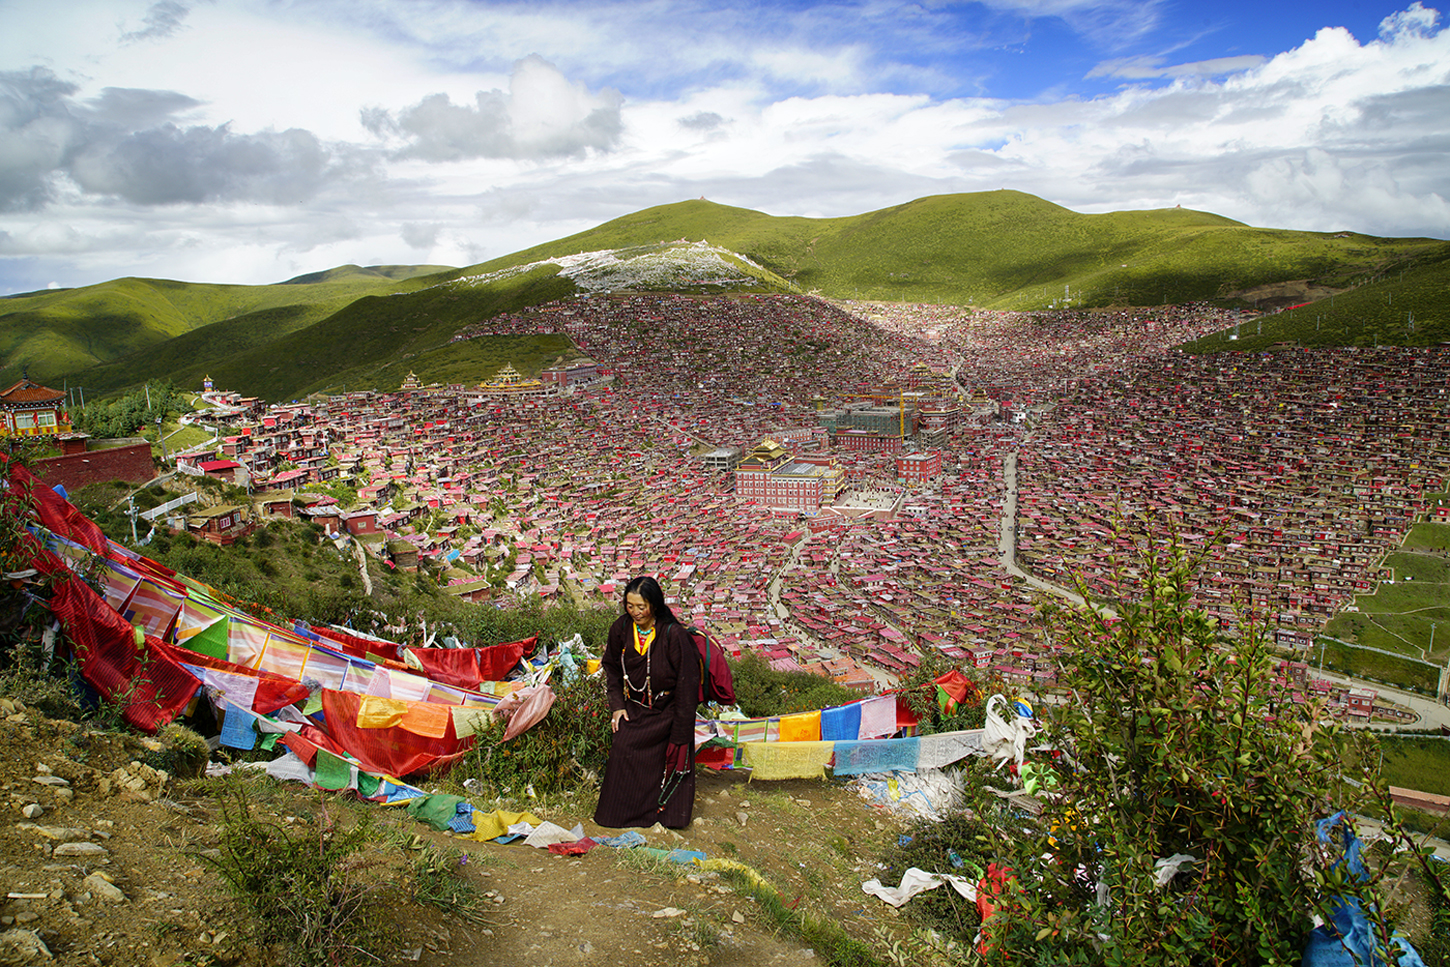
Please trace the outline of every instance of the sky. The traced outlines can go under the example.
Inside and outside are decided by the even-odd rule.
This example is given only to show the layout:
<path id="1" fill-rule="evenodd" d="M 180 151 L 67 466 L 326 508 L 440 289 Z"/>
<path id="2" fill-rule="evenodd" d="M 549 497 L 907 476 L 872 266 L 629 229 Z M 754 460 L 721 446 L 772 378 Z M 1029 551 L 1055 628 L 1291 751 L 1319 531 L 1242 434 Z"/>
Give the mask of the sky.
<path id="1" fill-rule="evenodd" d="M 0 295 L 137 276 L 262 285 L 347 263 L 473 265 L 649 207 L 697 198 L 778 215 L 832 217 L 860 214 L 930 195 L 1014 188 L 1083 213 L 1184 206 L 1264 227 L 1450 238 L 1450 33 L 1438 8 L 1404 0 L 1107 0 L 757 2 L 753 0 L 527 0 L 0 0 Z"/>

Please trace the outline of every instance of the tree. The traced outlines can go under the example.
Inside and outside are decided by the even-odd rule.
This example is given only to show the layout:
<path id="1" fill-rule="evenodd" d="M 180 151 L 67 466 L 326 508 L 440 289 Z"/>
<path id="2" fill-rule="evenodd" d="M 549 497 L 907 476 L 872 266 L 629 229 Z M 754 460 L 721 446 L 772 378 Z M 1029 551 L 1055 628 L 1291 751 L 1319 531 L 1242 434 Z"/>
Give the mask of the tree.
<path id="1" fill-rule="evenodd" d="M 1290 703 L 1273 678 L 1275 657 L 1262 623 L 1246 620 L 1224 629 L 1192 599 L 1196 562 L 1176 544 L 1161 555 L 1147 555 L 1134 578 L 1119 573 L 1114 582 L 1123 595 L 1115 615 L 1103 610 L 1060 612 L 1047 616 L 1072 651 L 1059 674 L 1066 702 L 1047 712 L 1046 738 L 1060 752 L 1051 773 L 1055 786 L 1035 819 L 1003 812 L 992 795 L 979 805 L 984 812 L 999 811 L 997 853 L 1013 871 L 999 911 L 983 925 L 988 962 L 1048 964 L 1298 964 L 1316 912 L 1326 916 L 1340 896 L 1360 896 L 1368 910 L 1383 910 L 1371 888 L 1330 872 L 1332 859 L 1316 848 L 1314 821 L 1359 795 L 1342 780 L 1352 738 L 1325 719 L 1323 707 Z M 1165 868 L 1176 857 L 1190 857 L 1171 878 Z M 1389 930 L 1380 917 L 1376 940 L 1388 945 Z"/>

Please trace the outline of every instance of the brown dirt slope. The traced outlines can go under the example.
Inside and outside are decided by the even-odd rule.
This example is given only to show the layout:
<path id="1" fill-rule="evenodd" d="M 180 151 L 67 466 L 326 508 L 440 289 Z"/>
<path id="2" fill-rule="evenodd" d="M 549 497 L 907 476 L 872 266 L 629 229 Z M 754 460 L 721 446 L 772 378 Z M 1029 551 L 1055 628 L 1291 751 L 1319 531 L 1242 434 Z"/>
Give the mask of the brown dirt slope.
<path id="1" fill-rule="evenodd" d="M 0 880 L 8 896 L 0 904 L 0 964 L 274 967 L 289 962 L 281 947 L 255 944 L 249 922 L 203 854 L 216 850 L 223 798 L 241 783 L 255 814 L 305 837 L 324 820 L 352 823 L 367 812 L 382 833 L 358 867 L 373 889 L 381 939 L 373 949 L 379 963 L 479 967 L 499 964 L 754 967 L 822 963 L 815 953 L 777 930 L 751 901 L 710 871 L 642 859 L 638 851 L 598 847 L 582 857 L 566 857 L 518 844 L 477 843 L 433 832 L 406 813 L 264 779 L 177 779 L 150 766 L 166 752 L 156 740 L 51 720 L 10 700 L 0 700 L 0 785 L 8 821 L 0 826 Z M 853 937 L 877 946 L 879 930 L 902 931 L 893 911 L 860 891 L 860 882 L 876 875 L 874 852 L 904 821 L 864 802 L 847 784 L 807 781 L 751 785 L 741 773 L 702 774 L 694 824 L 684 832 L 643 830 L 651 846 L 689 849 L 746 864 L 761 874 L 796 911 L 843 926 Z M 422 904 L 406 885 L 410 846 L 440 846 L 481 899 L 481 909 L 465 919 Z M 548 803 L 501 803 L 569 828 L 581 822 L 587 834 L 611 835 L 590 823 L 592 798 Z"/>

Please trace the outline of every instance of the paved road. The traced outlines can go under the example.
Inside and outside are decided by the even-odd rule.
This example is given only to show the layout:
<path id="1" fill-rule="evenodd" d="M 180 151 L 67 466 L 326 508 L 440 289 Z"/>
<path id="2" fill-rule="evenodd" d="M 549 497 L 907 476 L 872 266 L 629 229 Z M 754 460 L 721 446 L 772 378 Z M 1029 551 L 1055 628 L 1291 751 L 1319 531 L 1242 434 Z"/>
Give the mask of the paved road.
<path id="1" fill-rule="evenodd" d="M 1396 731 L 1402 728 L 1424 729 L 1450 725 L 1450 708 L 1422 695 L 1404 691 L 1374 682 L 1358 680 L 1336 673 L 1311 668 L 1311 674 L 1331 681 L 1377 691 L 1382 696 L 1417 713 L 1419 717 L 1418 722 L 1401 726 L 1379 724 L 1359 726 L 1378 731 Z"/>
<path id="2" fill-rule="evenodd" d="M 1000 526 L 999 553 L 1001 564 L 1008 573 L 1036 588 L 1063 598 L 1080 607 L 1087 605 L 1084 599 L 1076 593 L 1044 581 L 1020 568 L 1016 562 L 1017 506 L 1018 487 L 1017 482 L 1017 453 L 1004 455 L 1003 462 L 1004 502 Z"/>

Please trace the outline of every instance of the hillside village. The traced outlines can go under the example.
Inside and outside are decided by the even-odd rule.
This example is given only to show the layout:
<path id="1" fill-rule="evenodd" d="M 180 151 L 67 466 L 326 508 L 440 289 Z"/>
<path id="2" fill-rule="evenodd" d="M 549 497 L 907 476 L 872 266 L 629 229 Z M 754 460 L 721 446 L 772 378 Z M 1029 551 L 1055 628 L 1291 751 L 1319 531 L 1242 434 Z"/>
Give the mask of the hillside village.
<path id="1" fill-rule="evenodd" d="M 1443 349 L 1286 350 L 1221 360 L 1170 348 L 1227 325 L 1227 313 L 1204 307 L 1050 315 L 848 304 L 798 297 L 699 298 L 658 294 L 585 297 L 503 317 L 458 336 L 566 332 L 587 355 L 528 379 L 508 370 L 476 386 L 429 384 L 422 373 L 398 390 L 355 392 L 276 405 L 213 391 L 215 444 L 174 455 L 181 469 L 249 484 L 253 504 L 187 511 L 192 529 L 223 543 L 267 514 L 299 515 L 354 540 L 398 569 L 433 568 L 452 594 L 475 601 L 568 595 L 581 602 L 608 601 L 631 574 L 660 573 L 674 599 L 736 652 L 756 649 L 777 667 L 810 669 L 867 692 L 889 684 L 930 649 L 1016 684 L 1050 688 L 1060 643 L 1044 641 L 1034 616 L 1042 593 L 1012 575 L 1017 566 L 1044 582 L 1107 591 L 1107 576 L 1134 545 L 1161 539 L 1169 528 L 1208 554 L 1199 593 L 1208 611 L 1227 621 L 1242 604 L 1269 615 L 1279 642 L 1300 658 L 1286 682 L 1300 700 L 1329 686 L 1304 675 L 1315 633 L 1357 593 L 1375 588 L 1382 558 L 1418 519 L 1448 519 L 1450 507 L 1428 501 L 1450 473 L 1450 354 Z M 838 482 L 808 505 L 741 494 L 753 460 L 781 468 L 831 469 Z M 342 482 L 356 489 L 355 505 L 302 487 Z M 849 427 L 850 412 L 888 414 L 879 433 Z"/>

